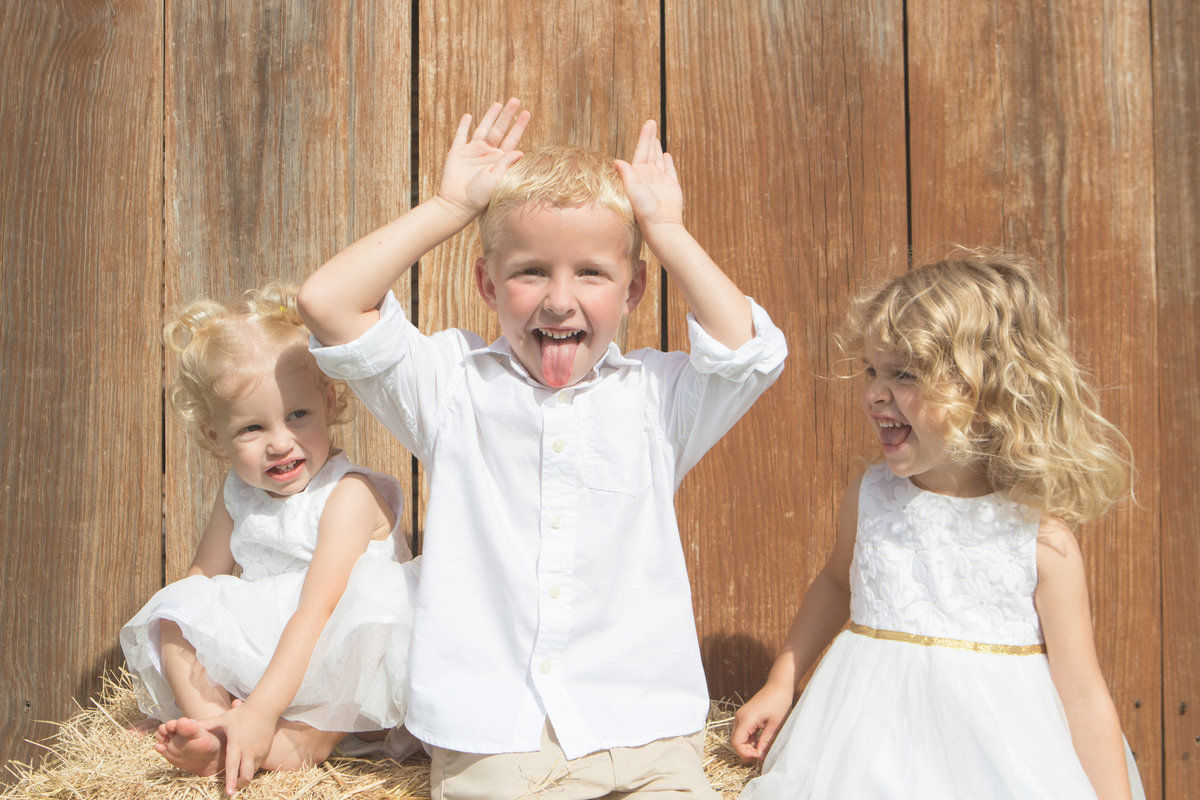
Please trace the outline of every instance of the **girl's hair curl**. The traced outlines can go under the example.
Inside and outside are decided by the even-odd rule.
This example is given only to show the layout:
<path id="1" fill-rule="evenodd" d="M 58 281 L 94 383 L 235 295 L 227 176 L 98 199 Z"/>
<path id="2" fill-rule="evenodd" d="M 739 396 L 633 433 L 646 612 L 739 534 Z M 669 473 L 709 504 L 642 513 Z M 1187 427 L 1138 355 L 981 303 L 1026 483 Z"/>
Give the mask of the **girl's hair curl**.
<path id="1" fill-rule="evenodd" d="M 1072 524 L 1093 520 L 1130 494 L 1131 447 L 1121 432 L 1099 413 L 1096 393 L 1069 350 L 1067 334 L 1033 264 L 1012 255 L 960 248 L 943 260 L 915 268 L 854 299 L 841 344 L 844 354 L 859 353 L 867 338 L 904 359 L 916 378 L 923 402 L 946 409 L 950 456 L 960 463 L 980 462 L 994 490 L 1007 490 L 1015 499 Z"/>
<path id="2" fill-rule="evenodd" d="M 298 369 L 311 369 L 320 386 L 334 386 L 336 401 L 332 424 L 344 423 L 348 417 L 348 396 L 345 385 L 323 374 L 307 347 L 309 333 L 302 321 L 296 306 L 297 285 L 272 283 L 259 289 L 247 291 L 238 301 L 227 305 L 203 298 L 194 301 L 164 326 L 163 339 L 168 349 L 178 355 L 178 368 L 167 388 L 167 404 L 203 448 L 215 453 L 214 445 L 202 431 L 212 427 L 216 402 L 236 396 L 251 379 L 283 362 Z"/>

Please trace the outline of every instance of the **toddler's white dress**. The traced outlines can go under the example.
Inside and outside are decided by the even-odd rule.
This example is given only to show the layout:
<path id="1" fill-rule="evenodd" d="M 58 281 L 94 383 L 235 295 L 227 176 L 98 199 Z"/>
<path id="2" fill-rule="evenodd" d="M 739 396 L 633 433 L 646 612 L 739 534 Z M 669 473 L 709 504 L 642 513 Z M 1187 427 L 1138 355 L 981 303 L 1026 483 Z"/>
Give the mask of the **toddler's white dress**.
<path id="1" fill-rule="evenodd" d="M 1070 800 L 1096 797 L 1074 751 L 1061 702 L 1052 682 L 1034 602 L 1039 514 L 999 493 L 977 498 L 958 498 L 926 492 L 877 463 L 863 477 L 859 499 L 858 529 L 850 577 L 852 593 L 850 627 L 835 639 L 766 757 L 762 775 L 746 785 L 740 800 L 919 798 L 923 800 Z M 1126 747 L 1134 798 L 1144 797 L 1136 769 Z"/>
<path id="2" fill-rule="evenodd" d="M 181 716 L 162 671 L 159 624 L 163 618 L 177 622 L 211 679 L 237 697 L 246 698 L 266 670 L 284 627 L 298 606 L 301 588 L 317 542 L 318 523 L 326 501 L 341 478 L 352 471 L 367 476 L 396 513 L 397 525 L 386 540 L 372 541 L 356 563 L 344 593 L 318 640 L 299 690 L 283 717 L 323 730 L 352 732 L 390 728 L 402 724 L 407 706 L 407 665 L 419 560 L 414 561 L 398 525 L 404 497 L 395 479 L 354 465 L 336 450 L 302 493 L 280 499 L 247 484 L 230 471 L 224 485 L 224 502 L 235 523 L 229 544 L 242 576 L 191 576 L 164 587 L 122 628 L 120 639 L 130 670 L 140 679 L 139 704 L 143 713 L 163 721 Z"/>

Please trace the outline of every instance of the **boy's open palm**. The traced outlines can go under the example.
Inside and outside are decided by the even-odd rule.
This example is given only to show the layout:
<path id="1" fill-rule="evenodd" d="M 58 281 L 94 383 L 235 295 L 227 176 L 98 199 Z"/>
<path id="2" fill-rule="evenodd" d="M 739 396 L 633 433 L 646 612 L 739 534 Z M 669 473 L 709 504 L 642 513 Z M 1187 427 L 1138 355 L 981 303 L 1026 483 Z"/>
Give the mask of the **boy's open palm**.
<path id="1" fill-rule="evenodd" d="M 683 195 L 671 155 L 664 152 L 657 136 L 657 123 L 649 119 L 641 129 L 632 162 L 627 162 L 617 159 L 615 165 L 620 173 L 634 212 L 643 229 L 656 224 L 682 224 Z"/>
<path id="2" fill-rule="evenodd" d="M 472 116 L 465 114 L 461 119 L 444 165 L 438 196 L 465 212 L 472 218 L 486 207 L 495 188 L 506 170 L 522 156 L 522 152 L 516 149 L 530 117 L 529 111 L 520 109 L 520 101 L 513 97 L 505 104 L 493 103 L 468 139 Z"/>

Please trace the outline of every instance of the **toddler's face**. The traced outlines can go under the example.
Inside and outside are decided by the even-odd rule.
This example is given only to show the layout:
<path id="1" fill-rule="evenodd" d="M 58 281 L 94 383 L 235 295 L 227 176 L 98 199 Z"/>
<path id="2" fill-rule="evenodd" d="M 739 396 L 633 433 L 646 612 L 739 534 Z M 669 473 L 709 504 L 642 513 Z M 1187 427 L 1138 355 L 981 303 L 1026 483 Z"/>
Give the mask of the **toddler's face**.
<path id="1" fill-rule="evenodd" d="M 911 478 L 923 489 L 949 495 L 974 496 L 990 493 L 990 488 L 977 467 L 958 463 L 951 458 L 947 445 L 948 426 L 946 409 L 923 402 L 916 381 L 917 376 L 908 371 L 904 358 L 896 353 L 882 349 L 873 337 L 864 342 L 864 363 L 867 381 L 862 400 L 868 420 L 881 445 L 885 461 L 894 475 Z"/>
<path id="2" fill-rule="evenodd" d="M 203 432 L 230 460 L 233 471 L 247 483 L 277 496 L 288 496 L 302 492 L 328 459 L 331 446 L 329 427 L 334 411 L 335 396 L 333 386 L 322 386 L 312 368 L 302 366 L 286 370 L 277 365 L 275 369 L 255 376 L 230 400 L 217 400 L 212 427 Z"/>
<path id="3" fill-rule="evenodd" d="M 520 362 L 538 382 L 555 388 L 573 385 L 582 379 L 601 358 L 616 335 L 621 320 L 636 307 L 645 289 L 645 264 L 633 262 L 627 225 L 612 211 L 596 207 L 564 208 L 525 207 L 512 211 L 503 222 L 493 254 L 476 262 L 476 281 L 482 298 L 498 314 L 502 331 Z"/>

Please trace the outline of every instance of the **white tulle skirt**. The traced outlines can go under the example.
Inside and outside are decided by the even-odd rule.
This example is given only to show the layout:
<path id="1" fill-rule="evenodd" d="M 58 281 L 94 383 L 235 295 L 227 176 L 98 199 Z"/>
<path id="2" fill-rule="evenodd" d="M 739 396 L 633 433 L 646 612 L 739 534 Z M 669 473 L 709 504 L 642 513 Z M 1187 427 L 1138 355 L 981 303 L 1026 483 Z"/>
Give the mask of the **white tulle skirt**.
<path id="1" fill-rule="evenodd" d="M 283 717 L 323 730 L 355 732 L 390 728 L 402 724 L 407 706 L 407 668 L 420 559 L 399 563 L 367 553 L 357 560 L 346 589 L 317 642 L 301 686 Z M 182 715 L 163 674 L 159 629 L 162 619 L 177 623 L 212 682 L 244 700 L 260 680 L 274 652 L 283 628 L 296 610 L 305 573 L 291 572 L 250 581 L 231 576 L 192 576 L 163 587 L 121 631 L 121 641 L 129 668 L 140 680 L 139 704 L 143 712 L 156 719 L 172 719 Z"/>
<path id="2" fill-rule="evenodd" d="M 918 798 L 925 800 L 1070 800 L 1096 797 L 1073 749 L 1066 718 L 1044 655 L 1003 655 L 877 639 L 845 631 L 834 641 L 765 758 L 763 774 L 746 785 L 740 800 L 789 800 L 801 798 L 872 800 Z M 1135 799 L 1144 797 L 1136 769 L 1126 747 Z"/>

